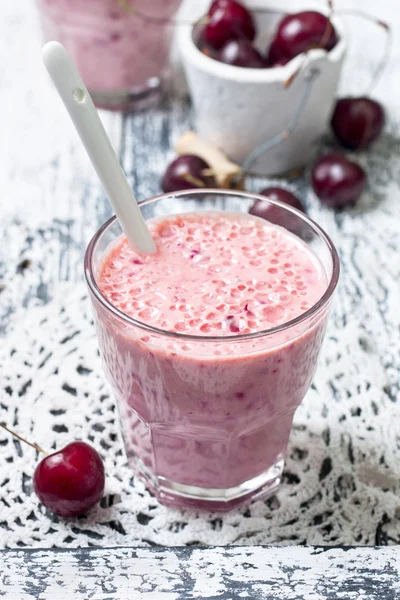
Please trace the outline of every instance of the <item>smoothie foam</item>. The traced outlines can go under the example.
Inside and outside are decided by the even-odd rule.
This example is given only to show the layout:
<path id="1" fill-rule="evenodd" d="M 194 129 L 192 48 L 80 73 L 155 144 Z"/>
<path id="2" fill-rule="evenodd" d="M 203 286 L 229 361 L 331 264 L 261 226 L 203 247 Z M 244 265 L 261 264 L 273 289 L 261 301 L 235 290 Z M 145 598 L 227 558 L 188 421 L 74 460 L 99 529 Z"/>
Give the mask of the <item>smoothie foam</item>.
<path id="1" fill-rule="evenodd" d="M 157 247 L 156 255 L 138 256 L 130 248 L 125 238 L 121 238 L 108 255 L 102 266 L 98 285 L 109 302 L 129 316 L 160 329 L 192 335 L 223 336 L 256 332 L 277 326 L 292 320 L 311 308 L 322 296 L 326 288 L 326 277 L 321 264 L 300 239 L 286 231 L 250 215 L 222 213 L 204 213 L 198 212 L 150 222 L 149 228 Z"/>

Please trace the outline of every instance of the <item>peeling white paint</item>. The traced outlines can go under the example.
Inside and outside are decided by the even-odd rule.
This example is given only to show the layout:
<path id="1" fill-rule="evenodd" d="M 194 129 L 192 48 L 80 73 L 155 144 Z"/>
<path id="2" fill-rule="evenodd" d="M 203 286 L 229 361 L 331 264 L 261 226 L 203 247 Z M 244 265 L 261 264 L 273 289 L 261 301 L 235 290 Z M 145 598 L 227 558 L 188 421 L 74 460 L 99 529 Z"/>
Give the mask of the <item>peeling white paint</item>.
<path id="1" fill-rule="evenodd" d="M 220 597 L 253 598 L 264 600 L 331 600 L 342 598 L 349 600 L 398 600 L 400 596 L 400 547 L 374 548 L 332 549 L 324 552 L 310 547 L 236 547 L 230 548 L 112 549 L 20 552 L 3 551 L 0 555 L 3 567 L 0 577 L 0 596 L 10 600 L 67 600 L 83 598 L 93 600 L 157 600 L 212 599 Z M 29 595 L 29 589 L 35 586 L 38 590 Z"/>

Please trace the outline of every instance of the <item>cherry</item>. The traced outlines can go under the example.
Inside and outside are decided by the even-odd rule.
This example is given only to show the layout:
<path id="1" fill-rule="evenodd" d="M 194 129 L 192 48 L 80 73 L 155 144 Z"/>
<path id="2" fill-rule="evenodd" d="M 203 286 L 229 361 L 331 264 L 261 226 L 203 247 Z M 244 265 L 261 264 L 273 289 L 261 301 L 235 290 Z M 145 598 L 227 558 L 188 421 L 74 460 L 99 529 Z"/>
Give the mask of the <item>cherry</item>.
<path id="1" fill-rule="evenodd" d="M 227 41 L 235 39 L 243 39 L 254 40 L 256 33 L 254 22 L 251 13 L 241 4 L 235 0 L 220 0 L 212 3 L 208 15 L 209 19 L 203 30 L 202 35 L 203 41 L 212 48 L 219 50 Z"/>
<path id="2" fill-rule="evenodd" d="M 284 188 L 276 187 L 267 187 L 260 192 L 260 194 L 266 196 L 272 200 L 280 202 L 288 205 L 302 212 L 306 212 L 299 198 L 296 197 L 293 193 L 288 190 Z M 273 205 L 269 205 L 270 208 L 273 208 Z"/>
<path id="3" fill-rule="evenodd" d="M 207 43 L 204 38 L 204 25 L 201 21 L 194 24 L 193 29 L 192 36 L 195 43 L 198 48 L 202 53 L 211 58 L 216 58 L 216 51 L 211 47 Z"/>
<path id="4" fill-rule="evenodd" d="M 180 156 L 173 161 L 167 168 L 161 182 L 162 188 L 165 193 L 187 189 L 211 187 L 217 187 L 214 176 L 206 173 L 211 168 L 203 159 L 195 155 L 188 154 Z"/>
<path id="5" fill-rule="evenodd" d="M 34 489 L 41 502 L 49 509 L 57 515 L 67 517 L 76 517 L 84 513 L 101 499 L 104 491 L 105 479 L 104 465 L 100 456 L 96 450 L 85 442 L 75 441 L 60 450 L 48 455 L 46 451 L 38 445 L 27 440 L 8 428 L 4 423 L 0 423 L 0 427 L 18 439 L 34 448 L 38 452 L 46 455 L 37 466 L 34 473 L 33 482 Z"/>
<path id="6" fill-rule="evenodd" d="M 259 52 L 255 49 L 250 41 L 246 39 L 240 39 L 238 40 L 231 40 L 226 43 L 219 52 L 216 58 L 221 62 L 239 67 L 256 68 L 263 68 L 266 66 L 265 61 Z"/>
<path id="7" fill-rule="evenodd" d="M 334 27 L 328 17 L 317 11 L 304 11 L 287 15 L 279 24 L 277 31 L 269 49 L 268 56 L 268 64 L 273 65 L 282 59 L 286 59 L 290 60 L 296 56 L 314 47 L 319 47 L 329 51 L 336 45 L 338 38 Z"/>
<path id="8" fill-rule="evenodd" d="M 271 64 L 267 62 L 268 63 L 266 63 L 269 68 L 272 68 L 284 66 L 288 63 L 290 59 L 284 58 L 282 58 Z"/>
<path id="9" fill-rule="evenodd" d="M 330 152 L 319 159 L 312 169 L 311 178 L 313 188 L 316 194 L 324 204 L 330 207 L 339 208 L 354 204 L 358 200 L 365 188 L 367 179 L 365 171 L 359 165 L 340 154 L 335 152 Z"/>
<path id="10" fill-rule="evenodd" d="M 101 458 L 97 451 L 85 442 L 76 441 L 69 444 L 62 449 L 47 456 L 38 464 L 35 470 L 33 480 L 34 489 L 41 503 L 57 515 L 64 517 L 76 517 L 85 513 L 96 503 L 101 499 L 104 491 L 105 479 L 104 466 Z"/>
<path id="11" fill-rule="evenodd" d="M 297 217 L 286 211 L 272 204 L 260 200 L 256 200 L 249 210 L 250 214 L 267 220 L 272 223 L 283 227 L 299 235 L 301 227 L 301 223 Z M 260 194 L 265 196 L 274 201 L 278 201 L 288 205 L 302 212 L 306 212 L 300 200 L 291 192 L 283 188 L 275 187 L 269 187 L 262 190 Z"/>
<path id="12" fill-rule="evenodd" d="M 332 128 L 339 142 L 346 148 L 353 150 L 357 150 L 365 148 L 372 142 L 380 136 L 385 124 L 385 114 L 382 105 L 376 101 L 366 97 L 349 98 L 341 99 L 337 102 L 331 123 Z"/>
<path id="13" fill-rule="evenodd" d="M 202 40 L 200 37 L 198 49 L 205 55 L 210 58 L 217 59 L 216 55 L 216 51 L 215 51 L 202 42 Z"/>

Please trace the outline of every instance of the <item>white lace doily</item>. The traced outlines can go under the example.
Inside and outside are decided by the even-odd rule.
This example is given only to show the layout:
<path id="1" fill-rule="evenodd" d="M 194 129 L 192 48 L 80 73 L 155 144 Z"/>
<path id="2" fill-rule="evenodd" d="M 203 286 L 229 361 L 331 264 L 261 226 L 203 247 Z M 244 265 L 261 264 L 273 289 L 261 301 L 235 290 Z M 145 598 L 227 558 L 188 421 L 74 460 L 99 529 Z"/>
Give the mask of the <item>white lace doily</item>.
<path id="1" fill-rule="evenodd" d="M 0 547 L 17 547 L 220 544 L 371 544 L 400 543 L 400 139 L 398 68 L 398 37 L 394 36 L 395 55 L 375 92 L 387 109 L 388 125 L 386 133 L 366 154 L 356 155 L 368 172 L 370 194 L 365 194 L 358 208 L 340 213 L 324 209 L 310 191 L 307 178 L 293 182 L 311 216 L 330 234 L 340 253 L 342 265 L 340 285 L 314 385 L 297 412 L 290 441 L 283 482 L 276 496 L 225 516 L 175 511 L 160 505 L 132 475 L 125 458 L 114 402 L 104 379 L 84 283 L 65 285 L 48 305 L 17 313 L 5 339 L 0 339 L 0 421 L 47 448 L 61 447 L 73 439 L 91 440 L 105 460 L 107 476 L 106 495 L 100 505 L 84 518 L 66 523 L 54 517 L 41 507 L 32 491 L 31 480 L 37 458 L 34 450 L 0 431 Z M 98 222 L 109 216 L 108 206 L 82 165 L 83 155 L 76 151 L 63 110 L 54 99 L 54 89 L 47 87 L 32 45 L 29 55 L 20 41 L 30 39 L 33 23 L 33 2 L 3 2 L 2 37 L 8 49 L 2 72 L 10 133 L 1 158 L 10 187 L 2 187 L 3 256 L 0 276 L 6 285 L 0 296 L 0 332 L 14 307 L 48 301 L 58 281 L 80 273 L 84 239 L 88 240 Z M 180 107 L 140 114 L 125 122 L 122 156 L 124 168 L 133 181 L 138 199 L 158 194 L 160 176 L 173 153 L 172 147 L 181 131 L 188 127 L 186 109 Z M 356 49 L 350 50 L 341 93 L 363 93 L 380 54 L 376 28 L 365 28 L 360 20 L 354 23 Z M 396 25 L 395 2 L 347 1 L 342 5 L 359 7 Z M 15 266 L 24 258 L 31 259 L 33 267 L 16 276 Z M 255 192 L 266 186 L 266 180 L 249 182 Z M 15 76 L 29 70 L 30 77 Z M 117 126 L 114 139 L 121 137 Z"/>
<path id="2" fill-rule="evenodd" d="M 102 371 L 84 283 L 60 289 L 60 296 L 46 306 L 33 308 L 18 316 L 0 351 L 0 419 L 23 435 L 47 448 L 60 447 L 74 439 L 90 440 L 103 455 L 107 474 L 106 494 L 101 504 L 84 518 L 66 523 L 50 515 L 38 502 L 32 491 L 31 478 L 36 462 L 35 451 L 0 431 L 0 542 L 2 546 L 100 546 L 156 544 L 173 545 L 198 544 L 371 544 L 396 542 L 400 529 L 396 514 L 400 505 L 400 408 L 399 404 L 400 294 L 399 228 L 400 206 L 396 184 L 389 184 L 399 176 L 397 163 L 377 154 L 369 169 L 371 183 L 377 191 L 384 185 L 388 193 L 385 197 L 374 194 L 380 202 L 378 209 L 366 195 L 365 206 L 339 215 L 319 207 L 311 198 L 310 212 L 333 236 L 339 248 L 342 261 L 342 278 L 314 385 L 296 414 L 282 486 L 275 497 L 224 516 L 175 510 L 161 506 L 132 475 L 125 458 L 115 407 Z M 392 174 L 382 176 L 381 160 Z"/>

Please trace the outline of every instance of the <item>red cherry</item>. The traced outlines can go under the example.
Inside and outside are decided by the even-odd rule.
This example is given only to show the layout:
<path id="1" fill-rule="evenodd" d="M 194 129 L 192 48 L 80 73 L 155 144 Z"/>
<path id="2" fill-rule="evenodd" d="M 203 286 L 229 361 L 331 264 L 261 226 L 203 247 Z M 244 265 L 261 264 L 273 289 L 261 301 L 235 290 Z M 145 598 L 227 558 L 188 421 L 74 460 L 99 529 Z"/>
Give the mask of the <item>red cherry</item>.
<path id="1" fill-rule="evenodd" d="M 217 60 L 216 51 L 209 47 L 200 39 L 199 41 L 199 45 L 198 47 L 201 52 L 206 56 Z"/>
<path id="2" fill-rule="evenodd" d="M 330 207 L 339 208 L 354 204 L 358 200 L 365 188 L 367 179 L 365 171 L 359 165 L 340 154 L 335 152 L 330 152 L 319 159 L 312 169 L 311 178 L 313 188 L 316 194 L 324 204 Z"/>
<path id="3" fill-rule="evenodd" d="M 57 515 L 64 517 L 76 517 L 85 513 L 100 500 L 104 492 L 105 478 L 104 466 L 101 458 L 97 451 L 85 442 L 76 441 L 69 444 L 62 449 L 47 456 L 38 464 L 35 470 L 33 480 L 34 490 L 42 504 Z"/>
<path id="4" fill-rule="evenodd" d="M 203 188 L 207 188 L 217 187 L 214 176 L 205 174 L 205 171 L 211 167 L 201 158 L 195 155 L 188 154 L 182 155 L 175 159 L 167 168 L 161 182 L 162 188 L 165 193 L 187 189 Z"/>
<path id="5" fill-rule="evenodd" d="M 302 228 L 302 224 L 297 217 L 286 211 L 270 203 L 260 200 L 256 200 L 249 210 L 250 214 L 267 220 L 272 223 L 283 227 L 299 235 Z M 275 187 L 269 187 L 262 190 L 260 194 L 265 196 L 274 201 L 278 201 L 288 205 L 302 212 L 305 212 L 303 205 L 299 199 L 291 192 L 283 188 Z"/>
<path id="6" fill-rule="evenodd" d="M 286 64 L 291 60 L 286 58 L 282 58 L 273 63 L 274 64 L 269 64 L 267 61 L 267 66 L 270 68 L 281 67 L 286 65 Z"/>
<path id="7" fill-rule="evenodd" d="M 286 59 L 290 60 L 296 56 L 314 47 L 321 47 L 328 51 L 336 45 L 338 38 L 334 27 L 328 18 L 324 15 L 316 11 L 304 11 L 298 13 L 286 15 L 280 23 L 268 53 L 268 64 L 273 65 L 282 59 Z"/>
<path id="8" fill-rule="evenodd" d="M 199 22 L 194 25 L 192 35 L 195 43 L 197 47 L 202 53 L 211 58 L 216 58 L 216 51 L 208 45 L 204 38 L 204 29 L 205 27 L 203 23 Z"/>
<path id="9" fill-rule="evenodd" d="M 271 186 L 264 189 L 259 194 L 266 196 L 272 200 L 284 203 L 302 212 L 305 212 L 304 206 L 298 197 L 288 190 L 284 188 L 276 187 Z M 269 206 L 272 208 L 272 205 Z"/>
<path id="10" fill-rule="evenodd" d="M 247 39 L 251 41 L 255 38 L 256 32 L 255 27 L 251 13 L 245 7 L 235 0 L 222 0 L 215 2 L 211 5 L 208 15 L 209 21 L 204 28 L 202 35 L 203 41 L 212 48 L 219 50 L 227 41 L 235 39 Z"/>
<path id="11" fill-rule="evenodd" d="M 219 52 L 216 59 L 224 63 L 240 67 L 253 68 L 265 68 L 265 61 L 259 52 L 255 49 L 250 41 L 246 39 L 239 40 L 231 40 L 226 43 Z"/>
<path id="12" fill-rule="evenodd" d="M 331 122 L 332 128 L 339 142 L 346 148 L 353 150 L 357 150 L 365 148 L 372 142 L 380 136 L 385 125 L 385 114 L 382 105 L 376 101 L 366 97 L 359 97 L 357 98 L 343 98 L 338 101 Z"/>

